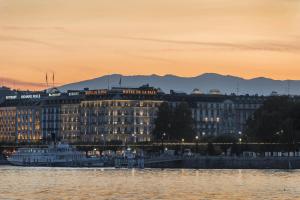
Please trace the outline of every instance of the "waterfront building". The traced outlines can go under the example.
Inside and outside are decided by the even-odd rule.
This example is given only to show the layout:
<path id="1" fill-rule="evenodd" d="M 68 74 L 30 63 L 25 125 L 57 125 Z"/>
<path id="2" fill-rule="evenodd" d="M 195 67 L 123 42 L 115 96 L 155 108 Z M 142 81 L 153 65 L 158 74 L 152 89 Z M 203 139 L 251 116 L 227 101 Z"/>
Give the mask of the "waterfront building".
<path id="1" fill-rule="evenodd" d="M 59 100 L 55 98 L 49 97 L 49 98 L 42 100 L 41 105 L 42 119 L 41 123 L 42 133 L 44 140 L 50 141 L 51 140 L 58 137 L 61 125 L 60 120 L 60 108 L 61 108 Z"/>
<path id="2" fill-rule="evenodd" d="M 61 105 L 61 114 L 60 120 L 61 118 L 61 124 L 59 137 L 64 141 L 68 141 L 72 143 L 81 141 L 80 126 L 80 101 L 79 99 L 75 99 L 72 101 L 68 100 L 68 102 Z"/>
<path id="3" fill-rule="evenodd" d="M 246 122 L 268 97 L 244 95 L 223 95 L 216 91 L 209 94 L 202 94 L 199 89 L 194 90 L 192 94 L 187 94 L 180 92 L 171 91 L 170 94 L 166 94 L 155 88 L 146 85 L 138 88 L 114 87 L 110 89 L 91 90 L 60 92 L 57 88 L 53 88 L 47 91 L 39 93 L 22 93 L 11 96 L 6 96 L 4 102 L 0 104 L 0 141 L 7 142 L 36 142 L 40 140 L 47 141 L 55 138 L 56 139 L 72 143 L 100 143 L 104 144 L 115 141 L 130 142 L 140 142 L 151 141 L 154 124 L 160 104 L 167 101 L 171 107 L 175 107 L 182 102 L 187 102 L 191 108 L 195 131 L 198 136 L 210 135 L 241 134 L 245 128 Z"/>
<path id="4" fill-rule="evenodd" d="M 57 88 L 53 88 L 48 91 L 48 97 L 41 99 L 42 121 L 41 125 L 42 129 L 42 134 L 44 139 L 49 141 L 50 140 L 57 139 L 70 142 L 81 142 L 80 131 L 80 102 L 82 98 L 82 92 L 78 91 L 69 91 L 66 93 L 61 93 Z"/>
<path id="5" fill-rule="evenodd" d="M 42 138 L 40 130 L 40 109 L 39 104 L 40 100 L 40 94 L 28 94 L 20 93 L 15 96 L 7 96 L 5 102 L 0 105 L 0 127 L 2 138 L 2 142 L 15 142 L 20 143 L 24 142 L 28 143 L 35 142 L 39 142 Z"/>
<path id="6" fill-rule="evenodd" d="M 221 98 L 207 97 L 203 97 L 202 99 L 198 99 L 193 105 L 192 109 L 193 117 L 195 124 L 195 129 L 197 134 L 202 136 L 207 135 L 213 135 L 232 134 L 236 133 L 236 128 L 234 124 L 235 109 L 235 105 L 232 100 L 225 97 Z"/>
<path id="7" fill-rule="evenodd" d="M 234 100 L 235 108 L 235 120 L 234 120 L 236 124 L 235 125 L 237 130 L 239 134 L 242 134 L 243 130 L 246 128 L 246 124 L 248 119 L 253 116 L 253 114 L 257 109 L 261 107 L 263 103 L 267 98 L 268 97 L 262 96 L 257 96 L 259 95 L 252 96 L 248 95 L 244 95 L 242 96 L 235 96 Z"/>
<path id="8" fill-rule="evenodd" d="M 162 101 L 152 100 L 96 100 L 94 101 L 85 101 L 81 102 L 82 114 L 82 131 L 84 135 L 84 140 L 92 142 L 101 141 L 121 140 L 125 142 L 130 141 L 150 141 L 152 131 L 154 127 L 154 121 L 159 106 Z"/>
<path id="9" fill-rule="evenodd" d="M 165 95 L 165 101 L 169 102 L 172 107 L 176 107 L 179 103 L 184 101 L 188 103 L 190 107 L 192 112 L 192 116 L 194 120 L 194 126 L 197 136 L 213 135 L 236 134 L 241 134 L 245 128 L 247 120 L 263 103 L 266 97 L 258 96 L 248 96 L 250 95 L 238 96 L 233 94 L 231 95 L 222 95 L 218 93 L 208 94 L 196 93 L 194 92 L 190 95 L 182 93 L 175 93 L 174 91 L 169 95 Z"/>
<path id="10" fill-rule="evenodd" d="M 83 136 L 83 140 L 86 142 L 96 142 L 100 141 L 104 142 L 118 140 L 125 142 L 133 142 L 150 141 L 152 131 L 154 128 L 154 122 L 159 105 L 163 102 L 160 98 L 160 95 L 157 90 L 148 86 L 146 86 L 139 88 L 112 88 L 112 90 L 99 90 L 89 91 L 86 93 L 87 99 L 81 102 L 81 129 Z"/>
<path id="11" fill-rule="evenodd" d="M 4 107 L 2 105 L 0 108 L 0 142 L 9 142 L 7 143 L 15 142 L 16 140 L 16 106 L 14 106 L 10 105 L 9 107 L 8 105 Z"/>
<path id="12" fill-rule="evenodd" d="M 229 96 L 216 94 L 193 94 L 189 95 L 185 94 L 174 94 L 174 93 L 168 97 L 167 100 L 172 107 L 176 107 L 180 102 L 184 101 L 188 103 L 190 107 L 192 112 L 192 116 L 194 120 L 194 128 L 197 135 L 200 136 L 228 134 L 232 134 L 236 133 L 236 129 L 234 121 L 235 113 L 235 105 L 233 101 Z"/>
<path id="13" fill-rule="evenodd" d="M 26 143 L 31 143 L 40 142 L 42 139 L 41 131 L 40 126 L 40 109 L 38 105 L 36 105 L 40 102 L 33 102 L 31 103 L 26 103 L 26 105 L 22 105 L 17 107 L 16 114 L 16 139 L 17 143 L 28 142 Z"/>

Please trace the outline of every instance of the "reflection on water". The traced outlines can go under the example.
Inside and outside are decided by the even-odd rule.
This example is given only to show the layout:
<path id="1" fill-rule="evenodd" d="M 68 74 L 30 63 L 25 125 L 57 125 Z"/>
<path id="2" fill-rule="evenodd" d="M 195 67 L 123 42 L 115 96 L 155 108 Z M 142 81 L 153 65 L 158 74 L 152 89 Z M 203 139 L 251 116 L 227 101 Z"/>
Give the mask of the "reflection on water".
<path id="1" fill-rule="evenodd" d="M 258 170 L 169 170 L 149 169 L 143 170 L 109 169 L 77 168 L 29 168 L 5 166 L 0 166 L 0 199 L 113 199 L 120 200 L 167 199 L 171 200 L 182 199 L 266 199 L 296 199 L 300 198 L 300 171 Z"/>

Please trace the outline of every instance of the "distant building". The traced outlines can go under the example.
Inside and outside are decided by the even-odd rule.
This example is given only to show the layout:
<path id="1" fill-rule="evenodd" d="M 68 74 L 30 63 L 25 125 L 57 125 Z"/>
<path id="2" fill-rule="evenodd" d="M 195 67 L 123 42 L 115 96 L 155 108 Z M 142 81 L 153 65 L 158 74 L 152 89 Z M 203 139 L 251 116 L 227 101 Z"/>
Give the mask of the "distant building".
<path id="1" fill-rule="evenodd" d="M 209 94 L 214 95 L 221 95 L 221 91 L 218 89 L 211 89 L 209 92 Z"/>
<path id="2" fill-rule="evenodd" d="M 198 95 L 202 94 L 203 93 L 199 90 L 201 89 L 195 88 L 192 92 L 191 94 Z"/>

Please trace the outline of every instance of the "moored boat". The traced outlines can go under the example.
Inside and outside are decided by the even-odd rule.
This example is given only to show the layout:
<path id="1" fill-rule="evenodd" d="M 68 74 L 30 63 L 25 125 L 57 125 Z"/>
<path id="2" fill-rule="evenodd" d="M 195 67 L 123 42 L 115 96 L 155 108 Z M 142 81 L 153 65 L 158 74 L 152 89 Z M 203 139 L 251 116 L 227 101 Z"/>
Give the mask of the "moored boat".
<path id="1" fill-rule="evenodd" d="M 54 144 L 50 145 L 46 148 L 20 148 L 9 157 L 8 160 L 10 164 L 20 166 L 52 166 L 75 167 L 80 167 L 78 166 L 90 167 L 88 166 L 99 167 L 104 166 L 104 161 L 100 158 L 90 158 L 86 157 L 85 153 L 78 151 L 73 147 L 67 144 L 59 143 L 58 145 Z"/>

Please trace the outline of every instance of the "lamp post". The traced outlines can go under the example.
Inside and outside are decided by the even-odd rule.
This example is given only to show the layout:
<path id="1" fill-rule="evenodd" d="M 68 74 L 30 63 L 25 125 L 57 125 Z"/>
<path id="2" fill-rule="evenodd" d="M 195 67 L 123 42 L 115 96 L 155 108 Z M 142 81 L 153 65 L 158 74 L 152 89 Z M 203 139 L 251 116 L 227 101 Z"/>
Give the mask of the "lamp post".
<path id="1" fill-rule="evenodd" d="M 197 135 L 195 136 L 196 144 L 196 153 L 198 153 L 198 146 L 199 136 Z"/>
<path id="2" fill-rule="evenodd" d="M 181 140 L 181 152 L 183 155 L 183 145 L 185 140 L 184 139 L 183 137 Z"/>
<path id="3" fill-rule="evenodd" d="M 238 131 L 238 136 L 239 136 L 238 140 L 241 145 L 242 142 L 242 137 L 241 139 L 242 135 L 242 132 L 240 131 Z"/>
<path id="4" fill-rule="evenodd" d="M 105 150 L 106 143 L 104 134 L 101 134 L 101 136 L 103 143 L 103 149 Z"/>
<path id="5" fill-rule="evenodd" d="M 166 133 L 164 132 L 161 137 L 162 147 L 162 152 L 164 152 L 164 139 L 166 135 Z"/>
<path id="6" fill-rule="evenodd" d="M 239 143 L 242 143 L 242 138 L 239 138 Z"/>
<path id="7" fill-rule="evenodd" d="M 201 141 L 201 142 L 205 142 L 205 137 L 206 133 L 203 131 L 200 136 L 202 137 L 200 137 Z"/>

